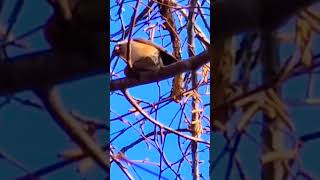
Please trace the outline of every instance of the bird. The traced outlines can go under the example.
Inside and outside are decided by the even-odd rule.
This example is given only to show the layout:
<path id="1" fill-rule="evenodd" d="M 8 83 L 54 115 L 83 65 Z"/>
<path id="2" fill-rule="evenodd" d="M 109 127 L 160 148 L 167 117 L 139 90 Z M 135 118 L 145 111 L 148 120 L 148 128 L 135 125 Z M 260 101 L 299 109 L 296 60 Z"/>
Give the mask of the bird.
<path id="1" fill-rule="evenodd" d="M 138 73 L 148 71 L 156 71 L 163 67 L 167 66 L 174 63 L 178 61 L 175 57 L 166 51 L 165 49 L 151 41 L 139 38 L 135 38 L 130 41 L 131 52 L 130 50 L 131 56 L 128 62 L 127 54 L 128 44 L 128 40 L 121 41 L 117 43 L 112 54 L 111 60 L 115 56 L 121 57 L 127 64 L 125 71 L 126 76 L 130 76 L 134 73 Z"/>

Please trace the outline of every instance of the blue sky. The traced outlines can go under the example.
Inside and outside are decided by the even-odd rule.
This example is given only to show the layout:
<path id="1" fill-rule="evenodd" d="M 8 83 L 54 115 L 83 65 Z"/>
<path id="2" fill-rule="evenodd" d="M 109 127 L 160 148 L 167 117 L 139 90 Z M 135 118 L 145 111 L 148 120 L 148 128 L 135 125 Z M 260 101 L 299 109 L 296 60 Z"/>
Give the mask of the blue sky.
<path id="1" fill-rule="evenodd" d="M 155 103 L 159 101 L 159 95 L 163 98 L 168 97 L 171 87 L 172 78 L 159 82 L 160 90 L 160 95 L 157 83 L 153 83 L 135 87 L 129 89 L 130 94 L 134 97 L 150 103 Z M 159 154 L 152 145 L 145 142 L 143 142 L 126 152 L 126 156 L 131 160 L 148 160 L 155 163 L 159 163 Z M 179 121 L 181 116 L 181 112 L 179 112 L 180 104 L 172 102 L 164 108 L 158 110 L 157 119 L 162 123 L 168 126 L 172 123 L 171 128 L 178 128 Z M 132 107 L 124 98 L 123 96 L 117 94 L 119 91 L 110 94 L 111 112 L 110 111 L 111 120 L 120 115 L 127 113 Z M 128 130 L 115 140 L 112 143 L 115 149 L 119 150 L 123 147 L 131 143 L 138 138 L 140 138 L 140 127 L 137 125 Z M 178 144 L 176 135 L 169 135 L 166 139 L 164 149 L 165 154 L 168 160 L 172 163 L 181 158 L 181 153 Z M 203 152 L 199 153 L 200 158 L 203 162 L 200 166 L 200 171 L 205 179 L 209 179 L 209 174 L 208 170 L 209 164 L 209 150 L 203 145 L 199 145 L 199 149 L 207 149 Z M 135 1 L 123 5 L 122 14 L 125 25 L 129 23 L 131 18 Z M 111 140 L 118 134 L 114 133 L 125 127 L 129 127 L 129 125 L 124 123 L 119 120 L 113 120 L 111 123 Z M 190 179 L 191 175 L 191 167 L 189 163 L 184 162 L 181 167 L 180 173 L 184 179 Z M 133 38 L 143 38 L 148 39 L 148 34 L 142 30 L 148 26 L 140 27 L 138 22 L 135 28 Z M 111 169 L 111 179 L 124 178 L 124 176 L 120 169 L 114 164 Z M 157 37 L 154 42 L 165 47 L 170 52 L 172 52 L 172 45 L 166 46 L 170 41 L 169 36 L 165 36 L 163 42 Z M 138 168 L 134 168 L 142 179 L 156 179 L 157 177 Z M 131 114 L 125 117 L 122 121 L 127 121 L 131 123 L 134 123 L 144 118 L 140 115 L 135 116 Z M 209 95 L 204 93 L 208 92 L 207 86 L 199 89 L 203 99 L 202 105 L 209 103 Z M 121 29 L 119 21 L 111 21 L 110 31 L 111 35 Z M 123 61 L 119 60 L 118 64 L 116 65 L 115 72 L 121 72 L 119 77 L 123 77 L 122 71 L 125 65 Z M 154 126 L 148 122 L 144 122 L 143 127 L 144 131 L 147 133 L 154 131 Z M 204 32 L 208 39 L 210 38 L 209 32 L 205 29 L 203 24 L 198 16 L 197 21 L 198 25 Z M 146 165 L 139 163 L 155 173 L 159 173 L 159 168 L 151 165 Z M 186 42 L 182 48 L 182 59 L 188 58 Z M 202 45 L 196 39 L 196 54 L 197 54 L 203 51 Z M 110 10 L 111 19 L 116 19 L 118 8 L 114 8 Z M 175 176 L 170 170 L 166 170 L 163 174 L 164 177 L 171 178 Z M 159 18 L 156 20 L 151 20 L 151 25 L 155 25 L 164 22 Z M 151 16 L 157 17 L 159 15 L 157 8 L 153 8 L 154 11 L 151 11 Z M 186 107 L 186 116 L 191 117 L 190 104 Z M 184 30 L 180 33 L 181 43 L 186 36 L 186 30 Z M 189 142 L 184 142 L 184 139 L 181 139 L 183 150 L 188 146 Z M 136 179 L 138 176 L 130 166 L 129 171 Z M 209 105 L 205 109 L 204 113 L 209 117 Z M 187 128 L 186 123 L 182 121 L 180 128 Z M 202 138 L 209 141 L 209 136 L 203 134 Z M 121 37 L 121 35 L 111 38 L 118 41 Z M 114 43 L 110 43 L 110 51 L 112 51 L 114 47 Z M 111 6 L 116 5 L 116 1 L 110 1 Z M 161 34 L 168 34 L 168 32 L 162 29 Z M 145 6 L 141 5 L 138 14 Z M 156 31 L 155 37 L 159 36 L 159 31 Z M 153 112 L 152 117 L 157 117 Z M 147 104 L 141 104 L 142 108 Z M 113 60 L 112 67 L 116 60 Z M 203 124 L 208 126 L 208 122 Z M 146 1 L 141 1 L 145 4 L 146 4 Z M 209 11 L 205 10 L 208 15 Z M 209 24 L 209 16 L 207 21 Z M 180 26 L 177 21 L 178 28 Z M 172 119 L 176 114 L 176 117 L 172 120 Z M 188 156 L 189 160 L 192 156 Z M 174 165 L 174 169 L 178 168 Z"/>

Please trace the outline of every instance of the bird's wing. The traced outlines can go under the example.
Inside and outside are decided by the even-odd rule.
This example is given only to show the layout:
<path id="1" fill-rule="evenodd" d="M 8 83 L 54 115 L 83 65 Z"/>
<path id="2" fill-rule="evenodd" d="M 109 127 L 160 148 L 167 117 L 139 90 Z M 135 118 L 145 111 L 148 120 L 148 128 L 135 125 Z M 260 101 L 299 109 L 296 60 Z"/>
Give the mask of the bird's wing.
<path id="1" fill-rule="evenodd" d="M 140 71 L 138 72 L 145 71 L 154 71 L 160 68 L 160 64 L 156 62 L 158 61 L 153 59 L 154 58 L 158 58 L 156 57 L 147 57 L 143 59 L 141 59 L 139 60 L 134 62 L 132 69 L 135 71 Z"/>
<path id="2" fill-rule="evenodd" d="M 151 41 L 139 38 L 134 38 L 136 39 L 131 39 L 134 41 L 149 45 L 154 47 L 158 49 L 160 53 L 161 58 L 162 56 L 163 63 L 165 66 L 169 65 L 178 61 L 175 57 L 166 51 L 163 47 L 159 46 Z"/>

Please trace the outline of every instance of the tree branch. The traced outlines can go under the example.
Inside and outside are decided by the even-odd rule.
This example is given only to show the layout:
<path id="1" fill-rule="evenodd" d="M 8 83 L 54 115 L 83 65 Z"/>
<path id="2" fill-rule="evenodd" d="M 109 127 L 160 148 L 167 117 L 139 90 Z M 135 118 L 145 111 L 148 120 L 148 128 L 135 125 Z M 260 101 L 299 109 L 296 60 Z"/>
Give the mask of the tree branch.
<path id="1" fill-rule="evenodd" d="M 107 157 L 107 153 L 104 153 L 102 149 L 93 139 L 81 126 L 75 118 L 67 111 L 65 109 L 55 88 L 43 88 L 35 92 L 41 99 L 46 107 L 46 108 L 51 115 L 56 121 L 57 123 L 72 139 L 76 143 L 82 148 L 82 150 L 92 157 L 100 167 L 106 171 L 110 168 L 110 163 Z"/>
<path id="2" fill-rule="evenodd" d="M 107 73 L 107 70 L 105 62 L 103 59 L 91 59 L 82 55 L 81 53 L 59 54 L 54 52 L 50 50 L 45 50 L 45 51 L 33 53 L 15 57 L 4 63 L 0 65 L 0 95 L 5 95 L 25 90 L 30 90 L 52 84 L 56 84 L 65 82 L 103 73 Z"/>
<path id="3" fill-rule="evenodd" d="M 122 78 L 114 80 L 111 81 L 110 86 L 110 91 L 113 91 L 120 90 L 140 85 L 154 82 L 163 80 L 174 76 L 175 75 L 188 71 L 190 71 L 195 70 L 199 68 L 203 65 L 209 62 L 209 51 L 205 51 L 200 54 L 196 56 L 190 58 L 186 60 L 180 61 L 165 67 L 157 71 L 151 72 L 147 72 L 141 73 L 140 80 L 138 80 L 134 78 Z"/>
<path id="4" fill-rule="evenodd" d="M 186 139 L 197 142 L 198 143 L 202 143 L 208 145 L 210 145 L 210 143 L 201 139 L 200 138 L 187 135 L 184 134 L 179 131 L 172 129 L 169 127 L 164 125 L 158 121 L 154 119 L 149 115 L 141 108 L 130 94 L 129 95 L 128 89 L 126 89 L 121 92 L 123 93 L 125 98 L 130 102 L 132 106 L 140 112 L 147 120 L 160 128 L 175 134 Z"/>
<path id="5" fill-rule="evenodd" d="M 212 21 L 214 25 L 213 32 L 214 38 L 224 36 L 228 36 L 242 32 L 247 32 L 259 30 L 264 29 L 273 29 L 279 26 L 290 18 L 293 14 L 302 9 L 313 4 L 319 0 L 284 0 L 280 1 L 274 0 L 243 0 L 241 1 L 225 0 L 222 1 L 216 1 L 212 4 L 213 8 L 213 12 Z"/>
<path id="6" fill-rule="evenodd" d="M 46 50 L 41 52 L 33 53 L 12 58 L 8 63 L 1 64 L 0 69 L 0 95 L 5 95 L 25 90 L 30 90 L 48 84 L 56 84 L 68 81 L 79 79 L 93 75 L 104 73 L 108 71 L 106 64 L 111 60 L 99 59 L 90 59 L 83 56 L 79 53 L 67 54 L 57 54 L 51 51 Z M 281 1 L 271 0 L 267 1 L 263 0 L 258 1 L 254 0 L 247 0 L 239 1 L 225 0 L 223 1 L 214 1 L 213 6 L 213 15 L 211 19 L 214 23 L 213 36 L 218 37 L 225 35 L 230 35 L 246 31 L 254 31 L 266 27 L 274 27 L 279 25 L 299 10 L 319 1 L 317 0 L 285 0 Z M 114 80 L 111 84 L 112 91 L 153 82 L 174 76 L 167 71 L 161 72 L 147 73 L 147 75 L 152 75 L 152 77 L 146 77 L 141 81 L 130 79 L 122 79 Z M 171 67 L 179 67 L 179 73 L 190 70 L 183 65 L 176 64 Z M 262 6 L 265 10 L 260 12 L 261 8 Z M 168 67 L 164 69 L 168 69 L 172 69 Z"/>

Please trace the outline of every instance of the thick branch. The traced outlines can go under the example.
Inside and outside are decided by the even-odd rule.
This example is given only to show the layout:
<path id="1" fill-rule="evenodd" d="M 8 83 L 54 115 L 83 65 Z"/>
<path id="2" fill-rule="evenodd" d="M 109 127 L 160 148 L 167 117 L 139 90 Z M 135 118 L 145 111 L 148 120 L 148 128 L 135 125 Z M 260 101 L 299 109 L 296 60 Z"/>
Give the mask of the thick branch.
<path id="1" fill-rule="evenodd" d="M 275 36 L 276 33 L 271 31 L 272 32 L 262 32 L 261 38 L 262 40 L 262 55 L 261 59 L 263 67 L 263 81 L 268 82 L 276 77 L 279 72 L 280 63 L 279 58 L 279 46 Z M 285 142 L 287 142 L 283 130 L 285 126 L 283 122 L 276 118 L 273 119 L 268 117 L 267 115 L 263 115 L 263 125 L 261 134 L 262 138 L 262 151 L 263 155 L 267 154 L 273 151 L 283 151 L 285 148 Z M 267 180 L 272 179 L 277 180 L 288 179 L 288 173 L 287 169 L 282 165 L 283 161 L 275 161 L 272 163 L 262 165 L 262 169 L 261 180 Z M 278 96 L 281 96 L 280 91 L 281 91 L 280 86 L 274 90 L 278 92 Z"/>
<path id="2" fill-rule="evenodd" d="M 122 78 L 114 80 L 111 81 L 110 86 L 110 91 L 113 91 L 120 90 L 140 85 L 154 82 L 163 80 L 174 76 L 175 75 L 188 71 L 195 70 L 199 68 L 205 64 L 209 62 L 209 53 L 210 52 L 206 51 L 198 55 L 190 58 L 186 60 L 180 61 L 163 68 L 158 71 L 141 73 L 140 80 L 138 80 L 134 78 Z"/>
<path id="3" fill-rule="evenodd" d="M 37 87 L 49 84 L 55 84 L 82 78 L 101 73 L 107 73 L 108 70 L 106 65 L 111 61 L 105 59 L 97 60 L 86 58 L 78 53 L 66 55 L 60 55 L 56 54 L 51 51 L 45 51 L 36 53 L 21 56 L 11 59 L 11 62 L 0 65 L 0 95 L 4 95 L 14 93 L 20 91 L 33 89 Z M 236 1 L 230 0 L 224 0 L 222 1 L 214 1 L 213 6 L 213 11 L 212 22 L 214 22 L 214 37 L 219 37 L 223 35 L 230 35 L 246 31 L 252 31 L 266 27 L 273 27 L 277 26 L 283 22 L 297 11 L 319 1 L 317 0 L 285 0 L 281 1 L 271 0 L 259 0 L 261 1 L 251 0 Z M 157 76 L 163 73 L 149 73 L 152 77 L 144 79 L 144 81 L 138 81 L 130 79 L 124 79 L 113 81 L 111 85 L 114 90 L 122 89 L 126 87 L 131 87 L 142 84 L 150 83 L 157 80 L 161 80 L 172 77 L 170 73 L 162 76 Z M 180 72 L 176 74 L 183 72 L 180 68 Z M 187 68 L 183 70 L 191 70 Z"/>
<path id="4" fill-rule="evenodd" d="M 319 0 L 284 0 L 280 1 L 276 0 L 244 0 L 240 1 L 228 0 L 222 0 L 220 1 L 214 1 L 213 6 L 213 12 L 212 21 L 214 25 L 213 27 L 214 37 L 228 36 L 234 34 L 246 31 L 254 31 L 264 29 L 262 28 L 272 29 L 277 27 L 286 21 L 291 16 L 298 11 L 305 7 L 309 6 L 318 1 Z"/>
<path id="5" fill-rule="evenodd" d="M 88 76 L 103 73 L 107 73 L 106 62 L 101 59 L 90 59 L 84 56 L 79 53 L 67 54 L 59 54 L 54 52 L 50 50 L 29 54 L 20 56 L 10 59 L 10 61 L 0 65 L 0 95 L 5 95 L 16 92 L 26 90 L 36 89 L 38 87 L 45 86 L 50 84 L 54 84 L 61 83 L 72 80 L 80 79 Z"/>

